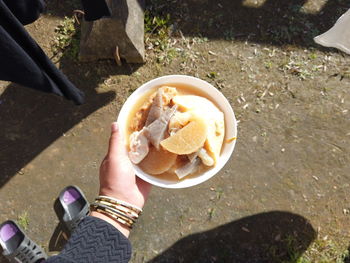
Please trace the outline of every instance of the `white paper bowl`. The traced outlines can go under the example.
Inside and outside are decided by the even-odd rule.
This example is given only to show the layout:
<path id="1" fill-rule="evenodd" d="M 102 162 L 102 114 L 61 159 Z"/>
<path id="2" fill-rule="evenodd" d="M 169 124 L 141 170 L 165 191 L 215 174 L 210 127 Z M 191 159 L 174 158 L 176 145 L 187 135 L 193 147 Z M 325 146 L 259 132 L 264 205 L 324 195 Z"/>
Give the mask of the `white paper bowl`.
<path id="1" fill-rule="evenodd" d="M 160 85 L 183 84 L 191 86 L 198 89 L 214 102 L 224 114 L 225 120 L 225 137 L 223 146 L 220 157 L 215 167 L 195 177 L 190 177 L 186 179 L 175 181 L 166 180 L 146 173 L 140 169 L 137 165 L 133 165 L 137 176 L 150 183 L 157 186 L 167 188 L 185 188 L 197 185 L 211 178 L 221 170 L 230 158 L 235 147 L 236 139 L 229 143 L 224 142 L 228 139 L 233 137 L 237 137 L 237 122 L 233 111 L 229 103 L 222 93 L 206 81 L 194 77 L 183 75 L 168 75 L 151 80 L 144 84 L 136 90 L 132 94 L 123 105 L 118 117 L 118 121 L 121 131 L 125 134 L 126 131 L 129 124 L 127 122 L 129 113 L 140 97 L 146 92 Z"/>

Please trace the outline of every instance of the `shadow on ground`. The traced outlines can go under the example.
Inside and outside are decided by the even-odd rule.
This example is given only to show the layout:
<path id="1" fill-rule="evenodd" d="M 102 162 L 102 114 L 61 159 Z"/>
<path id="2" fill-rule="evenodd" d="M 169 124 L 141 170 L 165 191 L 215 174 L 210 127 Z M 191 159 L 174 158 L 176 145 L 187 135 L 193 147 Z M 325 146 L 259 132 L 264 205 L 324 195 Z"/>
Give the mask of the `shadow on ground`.
<path id="1" fill-rule="evenodd" d="M 0 122 L 2 126 L 0 132 L 0 171 L 0 187 L 25 165 L 65 132 L 93 112 L 110 102 L 114 98 L 112 93 L 98 94 L 95 90 L 96 86 L 107 76 L 121 74 L 131 74 L 133 70 L 129 65 L 118 69 L 113 62 L 82 64 L 74 63 L 68 59 L 61 61 L 61 68 L 71 80 L 75 84 L 86 93 L 87 102 L 84 106 L 77 107 L 62 99 L 22 88 L 14 85 L 9 86 L 0 97 Z M 307 1 L 303 0 L 287 1 L 268 0 L 257 8 L 245 6 L 242 1 L 232 0 L 211 1 L 207 0 L 192 0 L 180 1 L 169 0 L 165 1 L 154 1 L 148 9 L 159 14 L 170 13 L 175 26 L 187 35 L 204 36 L 211 38 L 218 38 L 229 39 L 242 38 L 261 43 L 288 44 L 303 46 L 310 45 L 313 36 L 330 27 L 334 22 L 350 5 L 344 1 L 328 1 L 320 12 L 314 15 L 303 13 L 300 8 Z M 59 16 L 72 14 L 73 10 L 79 8 L 79 1 L 69 1 L 54 1 L 49 4 L 47 12 Z"/>
<path id="2" fill-rule="evenodd" d="M 310 223 L 303 217 L 299 215 L 281 211 L 273 211 L 243 218 L 202 233 L 194 234 L 186 237 L 178 241 L 163 253 L 152 260 L 148 263 L 159 263 L 174 262 L 190 263 L 199 262 L 203 263 L 210 262 L 250 263 L 277 262 L 296 262 L 317 236 L 316 232 Z"/>
<path id="3" fill-rule="evenodd" d="M 114 62 L 89 63 L 81 64 L 68 59 L 63 58 L 61 62 L 61 69 L 75 85 L 85 93 L 86 97 L 86 104 L 77 106 L 63 98 L 22 87 L 11 83 L 0 96 L 0 121 L 1 125 L 0 134 L 0 188 L 24 166 L 33 159 L 41 152 L 75 125 L 94 112 L 112 101 L 116 96 L 115 92 L 111 91 L 103 93 L 99 93 L 94 89 L 110 75 L 129 75 L 133 72 L 134 68 L 130 66 L 116 67 Z"/>
<path id="4" fill-rule="evenodd" d="M 293 45 L 303 47 L 313 46 L 320 47 L 314 44 L 313 37 L 328 30 L 342 14 L 346 12 L 350 7 L 350 2 L 341 0 L 329 0 L 322 6 L 322 1 L 312 1 L 312 3 L 320 8 L 314 13 L 310 13 L 303 7 L 309 1 L 303 0 L 284 1 L 276 0 L 222 0 L 218 1 L 204 0 L 193 0 L 179 1 L 167 0 L 165 1 L 156 1 L 148 2 L 148 9 L 152 12 L 161 15 L 170 14 L 172 21 L 177 28 L 181 30 L 184 35 L 199 36 L 207 37 L 211 39 L 239 40 L 260 43 L 279 45 Z"/>
<path id="5" fill-rule="evenodd" d="M 63 208 L 60 204 L 59 199 L 57 198 L 54 203 L 54 210 L 59 221 L 59 222 L 56 226 L 54 231 L 50 239 L 48 249 L 50 252 L 53 251 L 61 251 L 64 247 L 67 241 L 70 237 L 70 231 L 66 228 L 64 224 L 60 219 L 64 217 L 64 212 Z"/>
<path id="6" fill-rule="evenodd" d="M 67 48 L 60 59 L 60 69 L 70 80 L 75 85 L 85 93 L 86 101 L 84 105 L 77 106 L 63 98 L 51 94 L 47 94 L 25 88 L 15 84 L 10 84 L 0 96 L 0 121 L 1 125 L 0 134 L 0 188 L 23 167 L 41 152 L 75 125 L 94 112 L 113 101 L 117 94 L 113 91 L 108 91 L 104 93 L 97 92 L 96 88 L 107 79 L 110 75 L 130 75 L 139 68 L 139 65 L 128 64 L 123 66 L 117 67 L 114 61 L 104 61 L 88 63 L 79 63 L 70 53 L 70 49 Z M 79 1 L 51 1 L 48 5 L 48 12 L 56 13 L 62 15 L 69 12 L 72 13 L 79 5 Z"/>
<path id="7" fill-rule="evenodd" d="M 181 30 L 184 35 L 209 37 L 211 39 L 239 40 L 246 41 L 247 39 L 251 42 L 279 45 L 293 45 L 303 47 L 313 46 L 318 48 L 322 48 L 313 42 L 313 38 L 319 34 L 324 32 L 330 28 L 340 16 L 350 8 L 350 3 L 346 1 L 327 1 L 323 8 L 314 14 L 305 12 L 303 8 L 307 1 L 305 0 L 283 1 L 275 0 L 257 1 L 227 0 L 214 1 L 208 0 L 194 0 L 178 1 L 169 0 L 165 1 L 156 1 L 148 2 L 148 9 L 154 14 L 162 16 L 169 14 L 176 28 Z M 263 4 L 256 6 L 256 4 L 260 2 Z"/>
<path id="8" fill-rule="evenodd" d="M 146 8 L 152 16 L 161 17 L 165 17 L 170 13 L 170 22 L 174 30 L 180 30 L 185 36 L 206 37 L 212 39 L 237 40 L 254 42 L 263 44 L 284 45 L 290 45 L 302 47 L 312 47 L 323 49 L 321 46 L 317 45 L 312 41 L 314 37 L 328 30 L 342 14 L 346 12 L 350 7 L 350 2 L 345 0 L 331 0 L 325 1 L 315 0 L 311 2 L 306 0 L 294 0 L 290 1 L 270 0 L 222 0 L 218 1 L 206 0 L 156 0 L 152 1 L 146 1 Z M 50 1 L 48 8 L 48 12 L 53 15 L 62 17 L 72 15 L 74 9 L 83 9 L 79 1 L 66 1 Z M 308 3 L 312 3 L 314 5 L 308 8 Z"/>
<path id="9" fill-rule="evenodd" d="M 205 232 L 194 234 L 186 237 L 178 241 L 171 247 L 148 263 L 207 263 L 211 262 L 252 263 L 297 262 L 298 259 L 314 240 L 317 235 L 314 229 L 307 219 L 299 215 L 281 211 L 272 211 L 251 216 L 240 219 Z M 65 229 L 58 225 L 52 237 L 49 247 L 49 251 L 58 251 L 62 249 L 65 243 L 65 237 L 60 234 Z M 0 256 L 0 262 L 6 262 L 6 260 Z"/>

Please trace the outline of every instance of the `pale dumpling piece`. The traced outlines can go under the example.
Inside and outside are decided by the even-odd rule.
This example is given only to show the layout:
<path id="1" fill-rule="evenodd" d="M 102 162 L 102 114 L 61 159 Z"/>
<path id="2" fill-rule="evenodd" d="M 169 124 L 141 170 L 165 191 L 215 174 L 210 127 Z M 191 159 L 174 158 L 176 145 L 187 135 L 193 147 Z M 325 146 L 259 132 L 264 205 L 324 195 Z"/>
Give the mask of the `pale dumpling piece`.
<path id="1" fill-rule="evenodd" d="M 205 148 L 214 159 L 215 163 L 216 163 L 220 155 L 225 133 L 224 115 L 212 102 L 207 99 L 203 97 L 192 95 L 178 95 L 173 98 L 173 102 L 179 106 L 179 108 L 185 111 L 194 111 L 205 119 L 208 128 L 207 137 L 205 144 Z"/>

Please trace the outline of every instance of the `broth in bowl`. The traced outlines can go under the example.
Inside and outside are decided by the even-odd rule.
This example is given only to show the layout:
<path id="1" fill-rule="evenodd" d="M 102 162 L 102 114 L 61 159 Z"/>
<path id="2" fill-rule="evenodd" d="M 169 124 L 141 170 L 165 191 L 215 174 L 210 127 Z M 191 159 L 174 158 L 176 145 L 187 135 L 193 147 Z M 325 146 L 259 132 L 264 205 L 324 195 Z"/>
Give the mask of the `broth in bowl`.
<path id="1" fill-rule="evenodd" d="M 135 104 L 129 113 L 127 120 L 128 125 L 127 130 L 127 137 L 130 160 L 147 174 L 164 179 L 174 181 L 178 181 L 199 175 L 215 167 L 218 161 L 224 143 L 225 133 L 225 118 L 223 113 L 218 106 L 213 103 L 206 95 L 199 90 L 193 87 L 180 84 L 168 84 L 160 86 L 154 88 L 145 93 Z"/>

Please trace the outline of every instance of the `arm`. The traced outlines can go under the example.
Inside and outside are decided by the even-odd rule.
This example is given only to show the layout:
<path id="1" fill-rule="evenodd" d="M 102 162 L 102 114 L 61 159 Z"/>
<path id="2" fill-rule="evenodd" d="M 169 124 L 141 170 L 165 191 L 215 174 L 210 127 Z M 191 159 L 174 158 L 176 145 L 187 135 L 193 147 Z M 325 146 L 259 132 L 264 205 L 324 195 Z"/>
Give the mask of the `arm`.
<path id="1" fill-rule="evenodd" d="M 125 142 L 122 133 L 120 133 L 117 123 L 112 123 L 112 132 L 109 143 L 109 150 L 100 167 L 100 190 L 99 194 L 116 198 L 141 208 L 143 207 L 146 200 L 151 189 L 151 185 L 141 179 L 136 177 L 125 147 L 124 148 Z M 112 224 L 127 237 L 129 236 L 129 230 L 128 228 L 97 212 L 91 212 L 93 213 L 90 215 L 103 219 Z"/>
<path id="2" fill-rule="evenodd" d="M 128 237 L 130 232 L 129 228 L 98 212 L 91 212 L 93 213 L 82 221 L 72 235 L 64 249 L 60 254 L 47 260 L 48 263 L 63 262 L 102 262 L 106 263 L 111 262 L 119 262 L 121 263 L 128 262 L 131 256 L 131 246 Z M 117 124 L 113 122 L 112 127 L 112 132 L 109 143 L 109 150 L 100 167 L 100 189 L 99 194 L 106 196 L 113 197 L 141 208 L 143 207 L 151 188 L 149 184 L 136 177 L 124 146 L 124 139 L 119 131 Z"/>
<path id="3" fill-rule="evenodd" d="M 88 216 L 80 223 L 59 255 L 47 259 L 46 263 L 88 263 L 86 262 L 103 263 L 113 262 L 120 263 L 128 263 L 131 257 L 131 245 L 128 239 L 115 227 L 104 220 L 92 216 Z"/>

